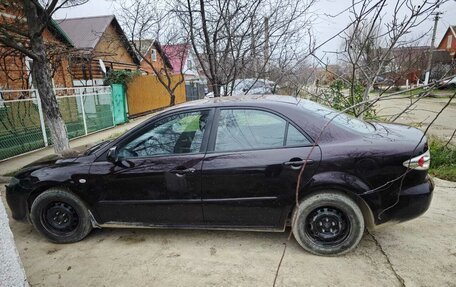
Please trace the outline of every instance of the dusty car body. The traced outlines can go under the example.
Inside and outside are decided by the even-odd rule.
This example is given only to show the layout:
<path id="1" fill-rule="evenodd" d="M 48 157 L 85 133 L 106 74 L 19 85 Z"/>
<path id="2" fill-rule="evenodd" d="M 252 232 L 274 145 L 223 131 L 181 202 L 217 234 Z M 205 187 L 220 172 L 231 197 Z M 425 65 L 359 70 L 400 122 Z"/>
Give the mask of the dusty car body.
<path id="1" fill-rule="evenodd" d="M 417 129 L 402 125 L 363 122 L 309 101 L 285 96 L 246 96 L 204 100 L 187 103 L 166 110 L 114 140 L 102 143 L 75 157 L 51 159 L 28 166 L 17 173 L 7 188 L 6 197 L 14 218 L 20 220 L 30 217 L 38 230 L 54 242 L 73 242 L 84 238 L 73 234 L 82 221 L 90 222 L 87 233 L 94 227 L 121 227 L 190 228 L 268 231 L 284 231 L 287 225 L 295 225 L 293 231 L 302 247 L 314 253 L 324 255 L 341 254 L 354 248 L 360 239 L 365 227 L 374 228 L 388 222 L 400 222 L 414 218 L 427 211 L 432 198 L 433 184 L 427 173 L 430 159 L 426 137 Z M 75 198 L 65 202 L 65 191 Z M 301 171 L 300 188 L 296 193 L 298 177 Z M 37 199 L 46 201 L 34 209 Z M 43 193 L 58 189 L 46 197 Z M 67 225 L 68 220 L 73 222 L 72 226 Z"/>

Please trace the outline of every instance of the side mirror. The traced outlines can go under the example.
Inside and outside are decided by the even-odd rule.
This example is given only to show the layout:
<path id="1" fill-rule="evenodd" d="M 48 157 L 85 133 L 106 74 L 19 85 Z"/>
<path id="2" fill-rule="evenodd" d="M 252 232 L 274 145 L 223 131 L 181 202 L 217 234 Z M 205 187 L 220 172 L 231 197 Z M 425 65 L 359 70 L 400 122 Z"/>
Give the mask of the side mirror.
<path id="1" fill-rule="evenodd" d="M 107 160 L 113 163 L 117 163 L 119 160 L 117 150 L 118 149 L 114 146 L 109 149 L 107 155 Z"/>

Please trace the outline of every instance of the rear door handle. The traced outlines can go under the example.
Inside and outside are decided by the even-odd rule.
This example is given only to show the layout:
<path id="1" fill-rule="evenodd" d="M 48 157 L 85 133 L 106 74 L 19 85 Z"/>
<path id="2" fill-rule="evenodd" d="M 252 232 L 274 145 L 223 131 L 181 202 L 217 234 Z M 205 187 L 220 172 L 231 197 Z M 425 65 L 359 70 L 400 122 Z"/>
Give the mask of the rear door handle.
<path id="1" fill-rule="evenodd" d="M 283 165 L 288 166 L 289 166 L 293 169 L 299 169 L 301 166 L 305 164 L 308 165 L 312 164 L 314 161 L 310 159 L 308 160 L 302 160 L 288 161 L 283 163 Z"/>
<path id="2" fill-rule="evenodd" d="M 194 168 L 187 168 L 185 169 L 174 169 L 170 171 L 170 172 L 180 176 L 191 173 L 193 173 L 197 170 Z"/>

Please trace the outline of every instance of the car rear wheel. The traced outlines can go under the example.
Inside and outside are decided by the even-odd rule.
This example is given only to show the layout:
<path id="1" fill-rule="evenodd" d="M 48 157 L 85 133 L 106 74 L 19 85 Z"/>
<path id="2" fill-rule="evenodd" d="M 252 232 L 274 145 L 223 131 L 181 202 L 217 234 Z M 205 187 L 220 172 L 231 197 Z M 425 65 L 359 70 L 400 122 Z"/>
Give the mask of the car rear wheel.
<path id="1" fill-rule="evenodd" d="M 92 228 L 89 212 L 84 203 L 75 195 L 68 190 L 57 188 L 51 188 L 41 194 L 33 201 L 30 214 L 31 221 L 37 231 L 54 243 L 73 243 L 81 240 L 89 234 Z"/>
<path id="2" fill-rule="evenodd" d="M 364 221 L 362 213 L 356 202 L 342 193 L 331 191 L 314 194 L 304 199 L 295 210 L 292 217 L 292 227 L 293 233 L 298 243 L 306 250 L 317 255 L 334 256 L 346 253 L 354 249 L 358 244 L 361 239 L 364 232 Z"/>

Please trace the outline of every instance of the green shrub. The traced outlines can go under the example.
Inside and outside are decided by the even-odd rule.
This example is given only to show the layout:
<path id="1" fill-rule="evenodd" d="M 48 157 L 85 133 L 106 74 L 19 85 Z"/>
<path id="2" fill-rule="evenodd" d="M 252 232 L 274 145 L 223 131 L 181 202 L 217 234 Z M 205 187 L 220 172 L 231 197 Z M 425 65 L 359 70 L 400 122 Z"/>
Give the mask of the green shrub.
<path id="1" fill-rule="evenodd" d="M 359 83 L 356 83 L 353 87 L 353 96 L 350 96 L 352 87 L 346 83 L 340 80 L 337 80 L 332 82 L 327 90 L 323 93 L 323 97 L 322 101 L 326 104 L 330 105 L 333 108 L 339 110 L 346 110 L 346 113 L 359 117 L 363 109 L 362 105 L 357 105 L 364 100 L 363 96 L 365 91 L 365 87 Z M 368 104 L 364 107 L 364 118 L 369 119 L 376 118 L 376 112 L 373 106 L 368 106 Z"/>
<path id="2" fill-rule="evenodd" d="M 121 84 L 127 87 L 128 83 L 133 80 L 136 76 L 140 75 L 140 72 L 138 71 L 117 70 L 113 71 L 109 71 L 104 81 L 104 85 Z"/>
<path id="3" fill-rule="evenodd" d="M 446 145 L 446 143 L 441 140 L 434 137 L 431 137 L 429 141 L 429 147 L 431 155 L 431 162 L 430 173 L 435 176 L 439 178 L 452 181 L 456 181 L 456 147 L 453 145 Z"/>

